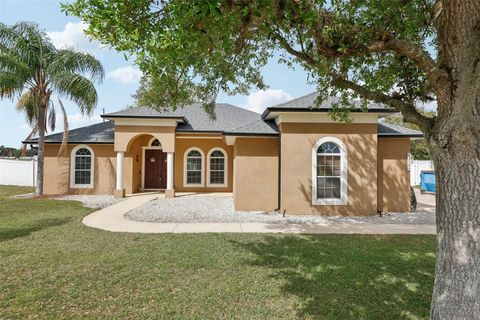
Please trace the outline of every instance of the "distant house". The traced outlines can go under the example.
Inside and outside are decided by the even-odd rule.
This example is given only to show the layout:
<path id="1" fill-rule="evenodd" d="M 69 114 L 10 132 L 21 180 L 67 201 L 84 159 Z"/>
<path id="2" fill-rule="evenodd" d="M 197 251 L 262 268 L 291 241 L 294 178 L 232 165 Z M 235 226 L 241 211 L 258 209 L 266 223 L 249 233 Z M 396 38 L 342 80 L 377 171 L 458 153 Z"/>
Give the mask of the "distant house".
<path id="1" fill-rule="evenodd" d="M 104 115 L 109 121 L 69 131 L 68 157 L 57 157 L 62 138 L 60 133 L 46 136 L 44 188 L 45 194 L 113 194 L 117 197 L 146 190 L 164 190 L 166 197 L 174 197 L 176 192 L 232 192 L 236 210 L 280 210 L 292 214 L 322 214 L 367 215 L 382 211 L 409 211 L 410 205 L 407 160 L 411 138 L 422 137 L 420 132 L 380 122 L 379 118 L 394 111 L 377 104 L 369 104 L 366 113 L 358 108 L 351 111 L 352 123 L 334 122 L 328 113 L 336 99 L 331 97 L 319 107 L 312 108 L 317 94 L 311 94 L 268 108 L 262 115 L 227 104 L 218 103 L 215 107 L 216 118 L 212 120 L 198 103 L 166 112 L 141 107 L 128 109 Z"/>

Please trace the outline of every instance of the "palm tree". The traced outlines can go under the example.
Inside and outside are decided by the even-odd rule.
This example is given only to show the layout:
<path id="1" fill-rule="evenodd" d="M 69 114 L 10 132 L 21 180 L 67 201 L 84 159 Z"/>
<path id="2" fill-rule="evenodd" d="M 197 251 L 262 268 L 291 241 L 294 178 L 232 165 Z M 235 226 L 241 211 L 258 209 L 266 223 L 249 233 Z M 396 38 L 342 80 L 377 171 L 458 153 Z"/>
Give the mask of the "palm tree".
<path id="1" fill-rule="evenodd" d="M 38 131 L 38 114 L 39 106 L 36 102 L 36 99 L 32 98 L 32 94 L 29 90 L 21 96 L 16 105 L 16 108 L 19 113 L 23 113 L 31 129 L 25 140 L 26 141 L 30 140 L 36 136 Z M 66 146 L 68 139 L 68 120 L 65 108 L 61 100 L 59 98 L 58 100 L 63 116 L 63 132 L 62 143 L 58 153 L 58 155 L 63 154 L 66 150 Z M 46 134 L 49 128 L 51 132 L 55 131 L 56 123 L 56 109 L 54 104 L 51 102 L 49 108 L 47 106 L 48 122 L 45 130 Z M 21 156 L 26 156 L 27 150 L 27 144 L 23 142 L 21 149 Z"/>
<path id="2" fill-rule="evenodd" d="M 38 136 L 38 162 L 36 195 L 43 195 L 43 177 L 45 134 L 47 123 L 47 110 L 52 108 L 51 94 L 55 93 L 71 100 L 76 103 L 82 114 L 91 115 L 97 103 L 98 97 L 93 81 L 103 81 L 104 75 L 104 69 L 100 62 L 91 54 L 68 49 L 56 49 L 46 34 L 37 24 L 29 22 L 19 22 L 10 27 L 0 22 L 0 98 L 19 99 L 19 105 L 29 106 L 27 112 L 31 113 L 32 124 L 36 124 Z"/>

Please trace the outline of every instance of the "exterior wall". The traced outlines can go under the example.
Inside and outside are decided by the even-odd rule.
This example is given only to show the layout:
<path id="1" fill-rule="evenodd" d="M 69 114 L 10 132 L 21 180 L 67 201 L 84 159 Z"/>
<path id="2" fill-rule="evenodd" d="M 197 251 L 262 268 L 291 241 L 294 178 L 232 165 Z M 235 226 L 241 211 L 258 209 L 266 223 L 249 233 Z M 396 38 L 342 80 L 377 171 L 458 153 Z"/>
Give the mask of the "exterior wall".
<path id="1" fill-rule="evenodd" d="M 60 145 L 45 144 L 44 173 L 44 194 L 87 194 L 108 195 L 113 194 L 115 186 L 115 179 L 116 173 L 115 169 L 116 159 L 113 145 L 106 145 L 86 144 L 93 150 L 94 156 L 94 184 L 93 188 L 70 188 L 70 158 L 72 149 L 78 145 L 68 145 L 67 150 L 64 156 L 57 157 Z M 127 160 L 124 165 L 128 166 Z"/>
<path id="2" fill-rule="evenodd" d="M 194 135 L 177 135 L 175 143 L 174 164 L 174 188 L 176 192 L 232 192 L 233 188 L 233 156 L 234 158 L 233 147 L 225 144 L 220 134 L 210 135 L 207 134 L 203 135 L 198 134 Z M 207 156 L 209 151 L 214 147 L 219 147 L 225 150 L 227 154 L 227 187 L 207 187 Z M 186 150 L 192 147 L 196 147 L 202 150 L 204 155 L 203 167 L 204 181 L 204 187 L 192 187 L 184 186 L 184 158 Z"/>
<path id="3" fill-rule="evenodd" d="M 237 138 L 235 142 L 234 181 L 234 201 L 236 210 L 245 211 L 257 211 L 261 210 L 268 211 L 278 210 L 278 138 Z"/>
<path id="4" fill-rule="evenodd" d="M 353 215 L 372 215 L 377 213 L 377 124 L 317 123 L 280 123 L 281 137 L 281 211 L 285 211 L 289 214 Z M 342 141 L 347 149 L 347 205 L 312 205 L 312 149 L 316 142 L 322 137 L 334 137 Z"/>
<path id="5" fill-rule="evenodd" d="M 137 137 L 144 134 L 156 137 L 160 142 L 163 148 L 164 152 L 174 152 L 175 148 L 175 126 L 138 126 L 115 125 L 115 151 L 128 151 L 131 142 Z"/>
<path id="6" fill-rule="evenodd" d="M 142 147 L 147 146 L 149 141 L 153 136 L 147 135 L 141 135 L 133 139 L 129 144 L 128 149 L 125 153 L 124 174 L 124 186 L 126 194 L 134 193 L 140 191 L 143 172 L 142 162 L 143 154 Z"/>
<path id="7" fill-rule="evenodd" d="M 410 212 L 410 192 L 409 177 L 407 161 L 407 155 L 410 149 L 410 140 L 407 138 L 380 138 L 378 141 L 378 211 L 383 212 Z"/>

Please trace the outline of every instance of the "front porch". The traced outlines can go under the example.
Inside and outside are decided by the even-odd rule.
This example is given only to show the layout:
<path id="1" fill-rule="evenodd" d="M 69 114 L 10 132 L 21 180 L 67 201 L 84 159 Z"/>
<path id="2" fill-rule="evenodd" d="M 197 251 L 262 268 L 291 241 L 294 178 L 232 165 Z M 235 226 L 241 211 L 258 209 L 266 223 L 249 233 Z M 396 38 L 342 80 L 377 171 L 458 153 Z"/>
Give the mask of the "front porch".
<path id="1" fill-rule="evenodd" d="M 130 138 L 123 149 L 115 144 L 116 156 L 116 185 L 114 195 L 117 198 L 124 198 L 126 193 L 131 194 L 148 191 L 164 191 L 166 198 L 175 197 L 174 180 L 174 152 L 173 148 L 169 150 L 161 141 L 162 137 L 158 137 L 154 135 L 146 133 L 140 133 Z"/>

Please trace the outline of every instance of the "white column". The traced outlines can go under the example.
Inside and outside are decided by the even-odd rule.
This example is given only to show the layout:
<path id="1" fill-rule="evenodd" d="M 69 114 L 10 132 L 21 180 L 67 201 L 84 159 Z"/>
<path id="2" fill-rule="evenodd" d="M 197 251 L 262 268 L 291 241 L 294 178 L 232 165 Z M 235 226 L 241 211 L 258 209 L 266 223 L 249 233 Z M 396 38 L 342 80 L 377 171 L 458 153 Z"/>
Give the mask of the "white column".
<path id="1" fill-rule="evenodd" d="M 167 189 L 173 189 L 174 169 L 174 159 L 173 152 L 168 152 L 167 155 Z"/>
<path id="2" fill-rule="evenodd" d="M 123 181 L 124 161 L 124 152 L 117 152 L 116 171 L 116 190 L 123 190 Z"/>

